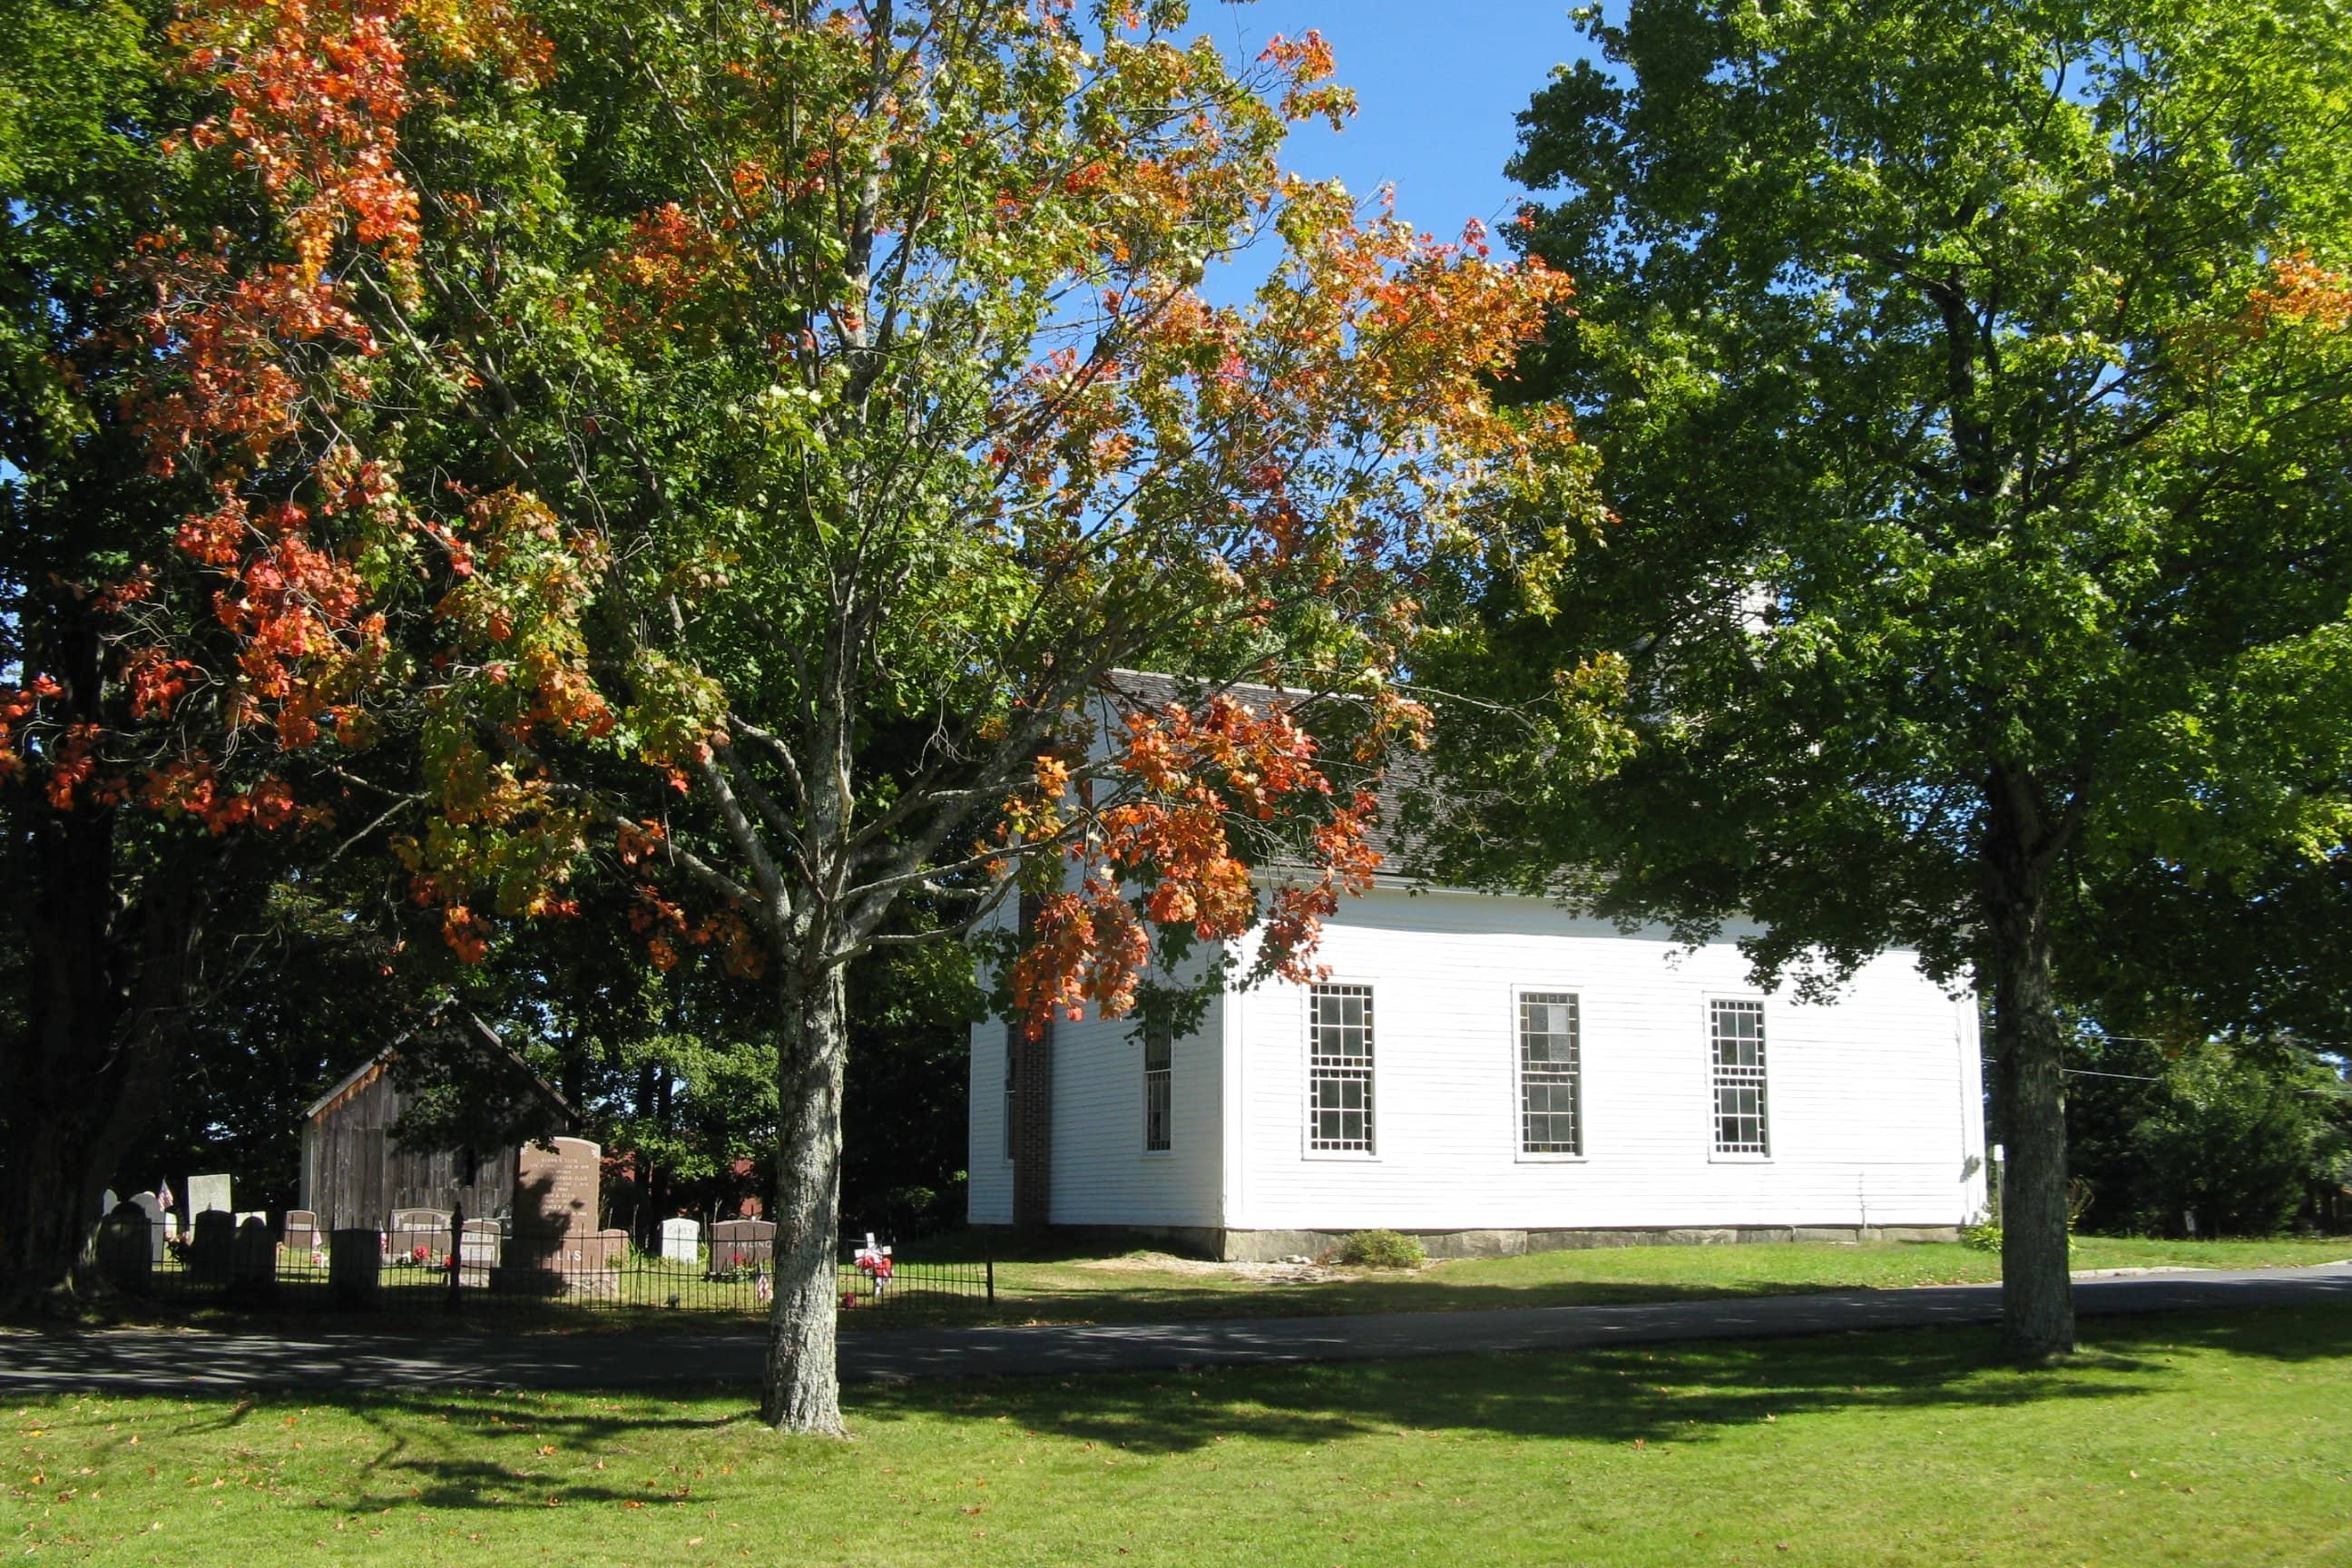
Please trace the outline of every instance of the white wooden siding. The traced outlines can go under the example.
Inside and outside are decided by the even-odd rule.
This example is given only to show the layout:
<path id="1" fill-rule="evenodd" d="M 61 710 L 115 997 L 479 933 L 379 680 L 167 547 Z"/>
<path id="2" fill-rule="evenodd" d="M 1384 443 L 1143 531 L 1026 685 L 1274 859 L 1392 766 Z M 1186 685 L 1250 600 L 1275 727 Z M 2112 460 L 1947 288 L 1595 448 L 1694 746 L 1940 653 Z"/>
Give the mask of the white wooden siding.
<path id="1" fill-rule="evenodd" d="M 1220 1085 L 1223 1063 L 1223 1000 L 1213 1002 L 1201 1028 L 1174 1039 L 1171 1068 L 1172 1137 L 1167 1152 L 1143 1149 L 1142 1052 L 1131 1020 L 1057 1022 L 1054 1044 L 1054 1141 L 1052 1217 L 1058 1224 L 1209 1226 L 1220 1225 L 1219 1181 L 1223 1161 Z M 1007 1026 L 992 1021 L 976 1026 L 972 1034 L 968 1214 L 973 1224 L 1008 1224 L 1013 1216 L 1013 1164 L 1003 1159 L 1003 1083 Z"/>
<path id="2" fill-rule="evenodd" d="M 1538 900 L 1383 890 L 1349 902 L 1327 927 L 1323 955 L 1333 978 L 1376 986 L 1376 1153 L 1321 1158 L 1305 1152 L 1306 990 L 1272 986 L 1228 1001 L 1237 1016 L 1239 1188 L 1228 1194 L 1226 1226 L 1250 1229 L 1536 1229 L 1610 1226 L 1959 1224 L 1983 1203 L 1973 1001 L 1950 999 L 1918 973 L 1909 954 L 1887 953 L 1865 967 L 1833 1005 L 1810 1006 L 1748 985 L 1744 961 L 1728 942 L 1687 954 L 1662 936 L 1627 936 L 1607 923 L 1577 921 Z M 1514 995 L 1521 988 L 1575 992 L 1581 1005 L 1584 1153 L 1579 1160 L 1518 1158 Z M 1770 1156 L 1714 1156 L 1707 1022 L 1710 998 L 1752 996 L 1765 1000 Z"/>
<path id="3" fill-rule="evenodd" d="M 1875 959 L 1827 1006 L 1748 986 L 1745 962 L 1729 941 L 1687 953 L 1663 935 L 1626 935 L 1606 922 L 1576 920 L 1537 900 L 1384 889 L 1349 902 L 1326 929 L 1323 957 L 1334 979 L 1375 986 L 1375 1153 L 1318 1156 L 1305 1149 L 1307 991 L 1283 984 L 1224 997 L 1174 1049 L 1174 1150 L 1142 1152 L 1141 1052 L 1127 1023 L 1060 1023 L 1055 1037 L 1054 1219 L 1058 1223 L 1328 1231 L 1380 1226 L 1422 1230 L 1753 1226 L 1952 1226 L 1984 1206 L 1981 1082 L 1974 997 L 1948 997 L 1901 952 Z M 1519 1157 L 1516 994 L 1525 989 L 1575 992 L 1580 1005 L 1583 1155 Z M 1770 1156 L 1714 1155 L 1707 1003 L 1720 996 L 1765 1001 Z M 1010 1223 L 1013 1167 L 1001 1157 L 1004 1025 L 985 1023 L 972 1035 L 969 1214 L 975 1223 Z"/>
<path id="4" fill-rule="evenodd" d="M 1003 1156 L 1005 1146 L 1003 1092 L 1007 1028 L 1001 1021 L 989 1020 L 974 1025 L 971 1033 L 968 1121 L 967 1213 L 971 1224 L 1010 1225 L 1013 1217 L 1013 1166 Z"/>

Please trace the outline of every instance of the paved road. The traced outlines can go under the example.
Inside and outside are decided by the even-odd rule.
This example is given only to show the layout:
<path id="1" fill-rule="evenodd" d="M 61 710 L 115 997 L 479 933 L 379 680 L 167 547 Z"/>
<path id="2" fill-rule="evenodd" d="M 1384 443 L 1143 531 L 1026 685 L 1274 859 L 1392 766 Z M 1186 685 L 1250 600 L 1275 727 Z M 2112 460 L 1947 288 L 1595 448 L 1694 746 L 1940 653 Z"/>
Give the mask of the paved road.
<path id="1" fill-rule="evenodd" d="M 1636 1305 L 1223 1321 L 1183 1324 L 1023 1327 L 864 1331 L 844 1336 L 840 1364 L 846 1382 L 1175 1369 L 1199 1365 L 1378 1359 L 1421 1355 L 1569 1349 L 1600 1344 L 1776 1336 L 1992 1321 L 2000 1314 L 1998 1285 L 1867 1290 Z M 82 1391 L 171 1394 L 301 1388 L 739 1385 L 757 1381 L 764 1341 L 751 1332 L 423 1337 L 340 1332 L 294 1339 L 215 1333 L 115 1331 L 73 1335 L 0 1335 L 0 1396 Z M 2312 1268 L 2165 1274 L 2077 1280 L 2077 1310 L 2087 1316 L 2332 1302 L 2352 1310 L 2352 1265 Z"/>

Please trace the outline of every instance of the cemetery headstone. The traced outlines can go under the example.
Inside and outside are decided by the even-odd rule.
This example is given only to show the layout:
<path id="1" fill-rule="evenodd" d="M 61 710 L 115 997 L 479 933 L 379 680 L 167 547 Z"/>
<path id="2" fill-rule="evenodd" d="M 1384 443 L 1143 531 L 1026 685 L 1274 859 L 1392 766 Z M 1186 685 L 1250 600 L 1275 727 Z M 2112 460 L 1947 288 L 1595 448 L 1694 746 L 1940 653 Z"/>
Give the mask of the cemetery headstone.
<path id="1" fill-rule="evenodd" d="M 493 1289 L 522 1294 L 555 1294 L 564 1290 L 567 1277 L 612 1266 L 590 1262 L 586 1242 L 599 1231 L 601 1190 L 601 1148 L 591 1141 L 567 1137 L 555 1139 L 549 1149 L 527 1143 L 519 1151 L 516 1195 L 511 1232 L 490 1283 Z"/>
<path id="2" fill-rule="evenodd" d="M 188 1194 L 187 1210 L 191 1216 L 208 1211 L 233 1212 L 232 1178 L 226 1173 L 189 1176 L 187 1185 Z"/>
<path id="3" fill-rule="evenodd" d="M 160 1232 L 153 1226 L 147 1209 L 135 1203 L 123 1203 L 111 1211 L 98 1229 L 95 1248 L 97 1264 L 102 1275 L 119 1289 L 134 1294 L 144 1292 L 150 1283 Z"/>
<path id="4" fill-rule="evenodd" d="M 776 1223 L 754 1218 L 716 1222 L 711 1228 L 709 1266 L 713 1276 L 730 1275 L 738 1270 L 765 1268 L 772 1265 Z"/>
<path id="5" fill-rule="evenodd" d="M 110 1186 L 102 1192 L 100 1201 L 99 1215 L 101 1221 L 110 1216 L 119 1206 L 121 1201 L 114 1191 Z"/>
<path id="6" fill-rule="evenodd" d="M 567 1295 L 611 1297 L 618 1294 L 620 1268 L 626 1259 L 630 1238 L 626 1230 L 603 1229 L 576 1239 L 581 1263 L 564 1276 Z"/>
<path id="7" fill-rule="evenodd" d="M 600 1227 L 601 1148 L 586 1139 L 554 1138 L 551 1149 L 526 1143 L 519 1152 L 515 1217 L 517 1234 L 591 1234 Z"/>
<path id="8" fill-rule="evenodd" d="M 320 1250 L 323 1238 L 320 1231 L 316 1212 L 298 1209 L 287 1211 L 285 1217 L 284 1245 L 298 1253 L 307 1255 Z"/>
<path id="9" fill-rule="evenodd" d="M 276 1249 L 265 1215 L 248 1215 L 236 1227 L 231 1241 L 229 1283 L 232 1291 L 246 1300 L 263 1300 L 273 1293 L 276 1282 Z"/>
<path id="10" fill-rule="evenodd" d="M 356 1308 L 373 1307 L 379 1299 L 384 1240 L 383 1234 L 371 1228 L 347 1228 L 333 1230 L 329 1237 L 329 1285 L 331 1296 L 339 1306 Z"/>
<path id="11" fill-rule="evenodd" d="M 209 1286 L 225 1286 L 229 1282 L 235 1231 L 234 1215 L 225 1209 L 210 1209 L 195 1213 L 190 1253 L 190 1270 L 195 1284 Z"/>
<path id="12" fill-rule="evenodd" d="M 176 1231 L 166 1231 L 165 1214 L 154 1194 L 134 1193 L 128 1202 L 138 1208 L 145 1217 L 149 1226 L 148 1240 L 151 1265 L 163 1263 L 165 1257 L 165 1242 L 167 1234 L 176 1235 Z"/>
<path id="13" fill-rule="evenodd" d="M 463 1225 L 458 1255 L 466 1286 L 478 1287 L 487 1284 L 489 1273 L 500 1261 L 504 1239 L 501 1223 L 493 1219 L 468 1219 Z"/>
<path id="14" fill-rule="evenodd" d="M 660 1228 L 660 1256 L 666 1261 L 692 1265 L 699 1261 L 700 1227 L 698 1222 L 689 1217 L 674 1217 L 664 1221 Z"/>
<path id="15" fill-rule="evenodd" d="M 395 1209 L 390 1218 L 390 1254 L 394 1266 L 422 1262 L 434 1266 L 451 1252 L 451 1214 L 446 1211 L 423 1208 Z M 416 1249 L 423 1248 L 421 1259 Z"/>

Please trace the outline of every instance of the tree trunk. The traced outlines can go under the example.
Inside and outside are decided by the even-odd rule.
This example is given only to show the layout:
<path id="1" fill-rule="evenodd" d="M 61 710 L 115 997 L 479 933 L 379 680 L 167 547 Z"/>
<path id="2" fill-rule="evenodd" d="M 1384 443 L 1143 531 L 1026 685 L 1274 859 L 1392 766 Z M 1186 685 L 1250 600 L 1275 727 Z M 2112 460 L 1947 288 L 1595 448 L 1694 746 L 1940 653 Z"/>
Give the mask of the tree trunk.
<path id="1" fill-rule="evenodd" d="M 10 1307 L 62 1310 L 70 1302 L 101 1193 L 161 1102 L 165 1056 L 184 1020 L 188 968 L 207 895 L 211 847 L 166 837 L 126 908 L 121 885 L 119 818 L 108 810 L 50 814 L 34 808 L 10 835 L 13 918 L 27 960 L 25 1027 L 20 1035 L 0 1037 L 0 1293 Z"/>
<path id="2" fill-rule="evenodd" d="M 773 1294 L 761 1417 L 782 1431 L 842 1436 L 845 1431 L 840 1411 L 836 1353 L 837 1229 L 841 1175 L 843 1068 L 845 1052 L 846 1012 L 843 970 L 835 963 L 814 972 L 788 972 L 782 985 L 783 1019 L 779 1046 L 780 1136 Z"/>
<path id="3" fill-rule="evenodd" d="M 2068 1184 L 2060 1021 L 2055 1002 L 2048 913 L 2048 867 L 2055 851 L 2032 790 L 2025 781 L 1995 775 L 1983 850 L 1983 912 L 1993 1007 L 1996 1088 L 2005 1156 L 2002 1197 L 2003 1350 L 2020 1360 L 2039 1361 L 2069 1353 L 2075 1345 L 2068 1245 Z"/>

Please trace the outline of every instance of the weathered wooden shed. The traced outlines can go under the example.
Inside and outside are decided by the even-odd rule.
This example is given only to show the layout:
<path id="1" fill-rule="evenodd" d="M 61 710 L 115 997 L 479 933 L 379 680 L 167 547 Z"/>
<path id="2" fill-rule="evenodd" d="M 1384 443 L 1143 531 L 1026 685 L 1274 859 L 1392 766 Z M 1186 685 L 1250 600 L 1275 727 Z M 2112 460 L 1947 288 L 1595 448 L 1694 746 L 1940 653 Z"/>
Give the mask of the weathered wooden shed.
<path id="1" fill-rule="evenodd" d="M 387 1227 L 395 1209 L 462 1209 L 469 1218 L 509 1218 L 516 1198 L 521 1144 L 516 1141 L 488 1149 L 406 1147 L 395 1139 L 394 1127 L 412 1100 L 393 1070 L 414 1035 L 396 1041 L 326 1092 L 307 1110 L 301 1135 L 301 1206 L 315 1213 L 321 1229 Z M 546 1124 L 553 1132 L 576 1133 L 583 1119 L 557 1090 L 536 1074 L 485 1024 L 469 1014 L 435 1022 L 427 1030 L 457 1037 L 434 1042 L 444 1053 L 453 1045 L 496 1065 L 500 1096 L 537 1100 L 509 1107 L 509 1121 Z"/>

